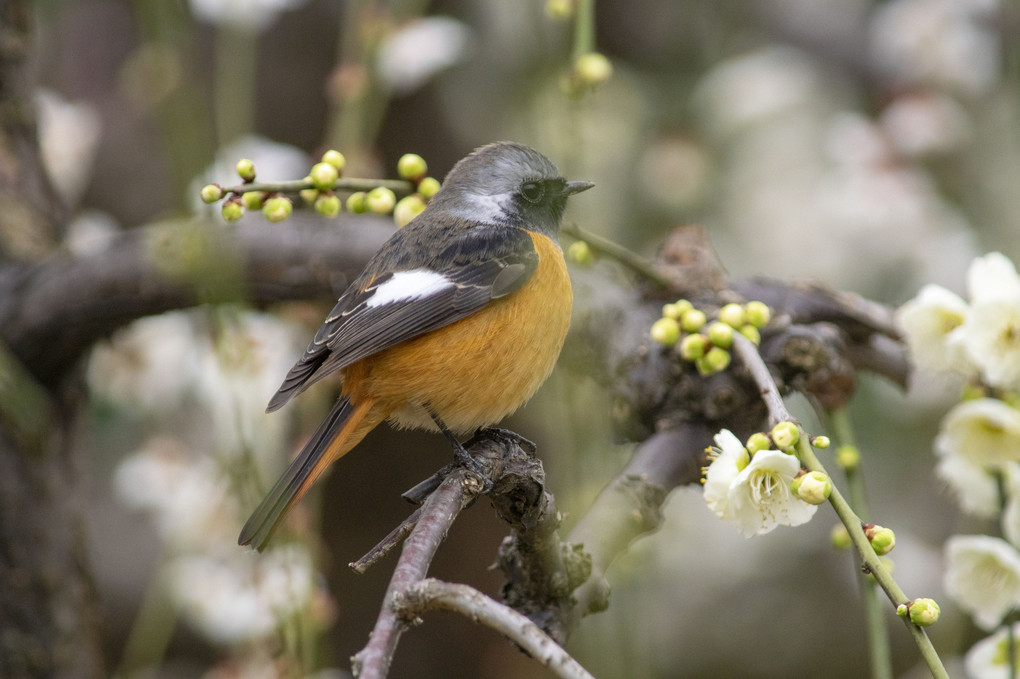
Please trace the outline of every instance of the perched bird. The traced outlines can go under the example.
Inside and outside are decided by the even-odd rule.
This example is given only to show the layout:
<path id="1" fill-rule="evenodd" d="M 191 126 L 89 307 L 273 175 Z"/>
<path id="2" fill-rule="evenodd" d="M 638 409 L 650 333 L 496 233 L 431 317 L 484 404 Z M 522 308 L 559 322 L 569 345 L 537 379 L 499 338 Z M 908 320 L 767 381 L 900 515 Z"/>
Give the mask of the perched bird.
<path id="1" fill-rule="evenodd" d="M 276 411 L 311 384 L 338 370 L 343 378 L 340 396 L 328 415 L 242 528 L 238 542 L 262 550 L 289 509 L 331 463 L 346 454 L 370 431 L 387 418 L 397 426 L 463 433 L 495 424 L 526 402 L 549 376 L 561 350 L 570 321 L 572 292 L 562 252 L 555 240 L 568 196 L 592 188 L 590 181 L 566 181 L 547 157 L 522 144 L 502 142 L 481 147 L 456 164 L 427 208 L 383 245 L 339 300 L 269 403 L 268 412 Z"/>

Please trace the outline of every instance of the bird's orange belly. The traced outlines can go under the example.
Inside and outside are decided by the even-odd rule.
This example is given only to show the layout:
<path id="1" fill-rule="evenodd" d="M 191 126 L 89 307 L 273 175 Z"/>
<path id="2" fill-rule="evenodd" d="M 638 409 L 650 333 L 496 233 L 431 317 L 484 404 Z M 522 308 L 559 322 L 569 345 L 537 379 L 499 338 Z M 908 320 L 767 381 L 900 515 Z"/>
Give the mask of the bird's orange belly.
<path id="1" fill-rule="evenodd" d="M 434 424 L 423 406 L 427 405 L 452 431 L 463 432 L 494 424 L 517 409 L 533 395 L 550 374 L 559 355 L 570 323 L 572 292 L 562 253 L 549 238 L 531 233 L 539 258 L 539 267 L 521 290 L 495 301 L 473 315 L 445 327 L 387 349 L 347 368 L 346 373 L 361 372 L 358 391 L 392 413 L 389 419 L 399 426 L 434 429 Z"/>

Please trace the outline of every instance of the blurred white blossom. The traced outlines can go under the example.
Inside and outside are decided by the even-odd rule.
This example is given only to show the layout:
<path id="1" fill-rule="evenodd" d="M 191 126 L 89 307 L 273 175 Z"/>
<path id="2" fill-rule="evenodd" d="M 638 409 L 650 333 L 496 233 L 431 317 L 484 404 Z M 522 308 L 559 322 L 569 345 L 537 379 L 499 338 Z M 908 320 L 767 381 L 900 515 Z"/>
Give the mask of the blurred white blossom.
<path id="1" fill-rule="evenodd" d="M 973 465 L 987 469 L 996 469 L 1020 461 L 1020 411 L 999 400 L 990 398 L 979 398 L 958 403 L 943 419 L 940 432 L 935 442 L 937 452 L 942 455 L 962 457 Z"/>
<path id="2" fill-rule="evenodd" d="M 949 490 L 962 511 L 973 516 L 989 519 L 998 515 L 1000 507 L 998 484 L 993 473 L 965 458 L 959 455 L 944 455 L 939 458 L 935 468 L 936 474 Z"/>
<path id="3" fill-rule="evenodd" d="M 214 24 L 225 24 L 240 29 L 254 32 L 263 30 L 272 24 L 282 12 L 297 8 L 305 4 L 306 0 L 190 0 L 192 11 L 199 20 Z"/>
<path id="4" fill-rule="evenodd" d="M 99 113 L 88 103 L 67 101 L 57 94 L 47 90 L 40 90 L 36 96 L 38 111 L 39 141 L 44 166 L 54 185 L 68 205 L 75 205 L 89 182 L 92 168 L 101 133 L 101 119 Z"/>
<path id="5" fill-rule="evenodd" d="M 929 86 L 968 96 L 984 95 L 999 82 L 1001 55 L 1000 35 L 994 19 L 999 4 L 994 0 L 894 0 L 877 6 L 870 28 L 870 45 L 874 63 L 893 85 L 903 88 Z"/>
<path id="6" fill-rule="evenodd" d="M 970 138 L 972 130 L 969 118 L 958 102 L 950 97 L 940 94 L 927 93 L 904 95 L 893 100 L 881 113 L 879 123 L 897 151 L 904 156 L 912 158 L 924 158 L 948 153 L 960 149 Z"/>
<path id="7" fill-rule="evenodd" d="M 989 301 L 1020 298 L 1020 278 L 1013 263 L 1004 254 L 997 252 L 992 252 L 973 260 L 967 272 L 967 287 L 971 302 L 977 304 Z"/>
<path id="8" fill-rule="evenodd" d="M 1020 468 L 1016 465 L 1011 465 L 1004 470 L 1004 477 L 1001 482 L 1006 495 L 1005 506 L 1002 512 L 1001 522 L 1003 534 L 1015 547 L 1020 548 Z"/>
<path id="9" fill-rule="evenodd" d="M 1010 656 L 1008 647 L 1009 636 L 1005 627 L 997 630 L 991 635 L 976 643 L 967 653 L 965 659 L 965 670 L 969 679 L 1011 679 Z M 1014 639 L 1020 639 L 1020 623 L 1014 623 L 1012 631 Z"/>
<path id="10" fill-rule="evenodd" d="M 125 409 L 152 414 L 160 414 L 165 408 L 179 406 L 192 391 L 199 378 L 200 354 L 203 348 L 196 340 L 191 318 L 187 312 L 171 312 L 138 320 L 114 334 L 109 342 L 97 344 L 90 357 L 87 373 L 89 387 L 93 393 Z"/>
<path id="11" fill-rule="evenodd" d="M 123 504 L 129 508 L 148 512 L 164 540 L 179 549 L 218 540 L 229 541 L 236 529 L 237 509 L 229 493 L 227 480 L 210 458 L 197 455 L 180 439 L 168 436 L 155 436 L 148 441 L 142 449 L 124 458 L 115 470 L 113 481 L 114 491 Z"/>
<path id="12" fill-rule="evenodd" d="M 726 429 L 714 436 L 718 447 L 713 449 L 716 455 L 707 468 L 704 495 L 709 508 L 721 518 L 734 522 L 745 536 L 768 533 L 780 525 L 796 526 L 808 522 L 818 508 L 799 500 L 789 488 L 801 466 L 796 456 L 773 450 L 758 451 L 747 461 L 748 453 L 738 438 Z"/>
<path id="13" fill-rule="evenodd" d="M 990 631 L 1000 624 L 1004 616 L 1020 604 L 1020 555 L 1015 548 L 1002 539 L 981 535 L 957 535 L 949 538 L 946 543 L 946 562 L 945 589 L 961 608 L 971 614 L 978 626 Z"/>
<path id="14" fill-rule="evenodd" d="M 76 214 L 68 227 L 64 245 L 76 256 L 92 256 L 100 254 L 108 249 L 120 231 L 119 226 L 114 218 L 107 213 L 96 209 L 87 209 Z"/>
<path id="15" fill-rule="evenodd" d="M 968 273 L 968 286 L 971 298 L 971 310 L 964 328 L 964 345 L 970 358 L 981 371 L 983 377 L 989 385 L 1010 389 L 1020 388 L 1020 278 L 1012 262 L 1000 253 L 991 253 L 974 261 Z"/>
<path id="16" fill-rule="evenodd" d="M 196 389 L 212 420 L 219 450 L 229 454 L 244 449 L 256 449 L 259 453 L 273 454 L 283 448 L 288 417 L 265 413 L 268 401 L 301 351 L 294 328 L 274 317 L 266 314 L 243 312 L 232 316 L 221 328 L 214 347 L 200 353 L 201 361 Z"/>
<path id="17" fill-rule="evenodd" d="M 309 553 L 302 545 L 290 544 L 270 551 L 260 558 L 242 558 L 242 554 L 227 556 L 200 554 L 181 556 L 168 566 L 170 592 L 174 601 L 188 621 L 208 638 L 218 643 L 230 644 L 262 638 L 275 632 L 280 622 L 309 604 L 316 576 Z"/>
<path id="18" fill-rule="evenodd" d="M 379 47 L 376 64 L 380 78 L 397 94 L 407 94 L 419 88 L 437 73 L 459 62 L 463 57 L 471 36 L 470 29 L 460 21 L 449 17 L 436 16 L 416 19 L 387 36 Z"/>

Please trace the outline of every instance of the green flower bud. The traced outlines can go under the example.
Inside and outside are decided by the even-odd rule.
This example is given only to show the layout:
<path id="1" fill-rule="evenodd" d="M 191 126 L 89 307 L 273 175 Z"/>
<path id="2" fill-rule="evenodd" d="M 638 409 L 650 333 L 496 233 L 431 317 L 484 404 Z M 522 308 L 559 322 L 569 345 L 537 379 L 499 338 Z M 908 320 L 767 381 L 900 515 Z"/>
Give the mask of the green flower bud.
<path id="1" fill-rule="evenodd" d="M 322 193 L 314 201 L 315 210 L 321 215 L 325 217 L 335 217 L 341 211 L 341 201 L 339 197 L 331 193 Z"/>
<path id="2" fill-rule="evenodd" d="M 251 210 L 260 210 L 263 206 L 263 202 L 266 196 L 266 192 L 256 191 L 249 191 L 242 194 L 241 201 L 245 208 Z"/>
<path id="3" fill-rule="evenodd" d="M 741 334 L 755 345 L 760 345 L 761 339 L 760 332 L 756 326 L 749 324 L 745 324 L 738 329 Z"/>
<path id="4" fill-rule="evenodd" d="M 832 485 L 830 478 L 822 471 L 809 471 L 796 477 L 791 484 L 791 491 L 800 499 L 808 504 L 819 505 L 826 502 L 831 493 Z"/>
<path id="5" fill-rule="evenodd" d="M 745 448 L 738 458 L 735 460 L 737 470 L 741 471 L 747 467 L 750 462 L 751 458 L 751 453 Z"/>
<path id="6" fill-rule="evenodd" d="M 710 342 L 717 347 L 728 348 L 732 346 L 733 338 L 733 327 L 725 323 L 716 321 L 710 324 L 707 329 L 707 335 Z"/>
<path id="7" fill-rule="evenodd" d="M 281 222 L 285 220 L 291 215 L 293 206 L 291 200 L 284 196 L 275 196 L 265 200 L 262 209 L 263 216 L 269 221 L 275 223 Z"/>
<path id="8" fill-rule="evenodd" d="M 769 450 L 773 444 L 766 434 L 758 432 L 751 435 L 748 439 L 745 447 L 753 454 L 762 450 Z"/>
<path id="9" fill-rule="evenodd" d="M 868 524 L 863 527 L 865 534 L 875 551 L 880 557 L 889 553 L 895 548 L 895 536 L 893 530 L 874 524 Z"/>
<path id="10" fill-rule="evenodd" d="M 703 357 L 708 349 L 709 345 L 708 338 L 698 333 L 685 335 L 680 344 L 680 355 L 686 360 L 693 361 Z"/>
<path id="11" fill-rule="evenodd" d="M 337 168 L 328 162 L 320 162 L 313 166 L 309 176 L 314 187 L 321 191 L 325 191 L 332 190 L 339 176 Z"/>
<path id="12" fill-rule="evenodd" d="M 304 202 L 308 204 L 314 204 L 320 195 L 320 191 L 317 189 L 312 188 L 299 191 L 299 195 Z"/>
<path id="13" fill-rule="evenodd" d="M 681 324 L 682 329 L 686 332 L 698 332 L 705 324 L 707 319 L 703 311 L 693 308 L 683 313 Z"/>
<path id="14" fill-rule="evenodd" d="M 695 364 L 701 374 L 712 374 L 723 371 L 729 366 L 731 359 L 730 353 L 726 350 L 719 347 L 712 347 L 703 357 L 696 359 Z"/>
<path id="15" fill-rule="evenodd" d="M 419 194 L 412 194 L 399 200 L 393 210 L 394 219 L 398 227 L 402 227 L 406 225 L 426 208 L 425 203 Z"/>
<path id="16" fill-rule="evenodd" d="M 852 541 L 846 528 L 843 524 L 839 523 L 834 526 L 830 532 L 830 543 L 834 549 L 841 550 L 848 550 L 852 545 Z"/>
<path id="17" fill-rule="evenodd" d="M 606 82 L 612 75 L 613 67 L 608 58 L 597 52 L 590 52 L 578 57 L 573 68 L 581 83 L 590 87 L 596 87 Z"/>
<path id="18" fill-rule="evenodd" d="M 338 151 L 331 148 L 322 154 L 321 161 L 330 164 L 337 170 L 338 174 L 342 172 L 346 164 L 346 159 L 344 155 Z"/>
<path id="19" fill-rule="evenodd" d="M 775 425 L 770 433 L 772 441 L 781 449 L 791 448 L 796 445 L 799 440 L 799 429 L 793 422 L 785 421 Z"/>
<path id="20" fill-rule="evenodd" d="M 592 264 L 594 260 L 594 254 L 587 242 L 581 241 L 574 241 L 568 248 L 567 253 L 568 259 L 583 266 L 588 266 Z"/>
<path id="21" fill-rule="evenodd" d="M 397 167 L 398 176 L 406 180 L 414 182 L 424 178 L 427 172 L 427 163 L 420 155 L 412 153 L 406 153 L 398 160 Z"/>
<path id="22" fill-rule="evenodd" d="M 347 210 L 356 214 L 361 214 L 367 212 L 366 199 L 366 192 L 356 192 L 348 196 L 346 203 Z"/>
<path id="23" fill-rule="evenodd" d="M 853 471 L 858 467 L 860 460 L 860 454 L 859 450 L 856 446 L 848 445 L 842 445 L 837 448 L 836 455 L 836 461 L 839 466 L 846 471 Z"/>
<path id="24" fill-rule="evenodd" d="M 817 436 L 812 438 L 810 442 L 813 447 L 817 449 L 826 449 L 830 447 L 831 443 L 829 437 L 825 436 Z"/>
<path id="25" fill-rule="evenodd" d="M 248 159 L 242 159 L 237 162 L 235 168 L 237 173 L 244 182 L 250 182 L 254 181 L 256 174 L 254 163 Z"/>
<path id="26" fill-rule="evenodd" d="M 202 201 L 208 204 L 214 203 L 223 198 L 224 192 L 221 186 L 217 184 L 210 184 L 203 186 L 200 193 Z"/>
<path id="27" fill-rule="evenodd" d="M 563 21 L 570 19 L 573 15 L 575 10 L 574 0 L 547 0 L 545 7 L 545 13 L 548 18 L 552 20 Z"/>
<path id="28" fill-rule="evenodd" d="M 440 181 L 432 177 L 424 177 L 419 183 L 417 188 L 419 193 L 427 201 L 431 199 L 440 190 L 441 186 Z"/>
<path id="29" fill-rule="evenodd" d="M 936 623 L 940 616 L 940 608 L 935 600 L 928 598 L 920 598 L 898 606 L 896 611 L 898 616 L 903 617 L 908 617 L 916 625 L 922 627 L 930 626 Z"/>
<path id="30" fill-rule="evenodd" d="M 243 214 L 243 208 L 239 199 L 234 198 L 224 202 L 221 207 L 221 217 L 227 222 L 233 222 L 239 220 Z"/>
<path id="31" fill-rule="evenodd" d="M 653 340 L 658 343 L 665 346 L 672 346 L 676 344 L 680 337 L 680 330 L 679 326 L 675 320 L 670 318 L 661 318 L 651 325 L 650 335 Z"/>
<path id="32" fill-rule="evenodd" d="M 771 311 L 767 305 L 759 301 L 751 301 L 744 304 L 744 309 L 747 323 L 759 328 L 765 327 L 771 321 Z"/>
<path id="33" fill-rule="evenodd" d="M 723 306 L 718 313 L 718 320 L 726 324 L 735 329 L 745 324 L 746 320 L 746 316 L 744 308 L 740 304 L 731 303 Z"/>
<path id="34" fill-rule="evenodd" d="M 395 206 L 396 202 L 396 197 L 392 190 L 384 187 L 376 187 L 367 193 L 365 197 L 365 205 L 368 211 L 379 214 L 387 214 L 391 212 Z"/>

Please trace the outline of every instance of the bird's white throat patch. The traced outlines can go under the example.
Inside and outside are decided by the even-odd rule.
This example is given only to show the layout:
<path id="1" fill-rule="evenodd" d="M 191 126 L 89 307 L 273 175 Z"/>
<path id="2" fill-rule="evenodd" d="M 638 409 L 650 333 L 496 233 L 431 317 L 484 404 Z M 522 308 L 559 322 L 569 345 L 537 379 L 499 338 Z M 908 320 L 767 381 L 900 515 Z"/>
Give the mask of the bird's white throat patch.
<path id="1" fill-rule="evenodd" d="M 453 286 L 452 282 L 439 273 L 425 269 L 415 269 L 413 270 L 396 272 L 389 280 L 379 286 L 366 301 L 367 306 L 376 307 L 407 299 L 428 297 Z"/>

